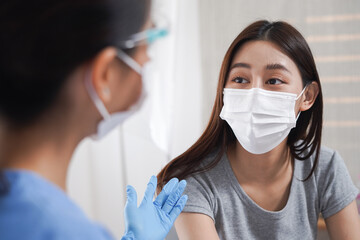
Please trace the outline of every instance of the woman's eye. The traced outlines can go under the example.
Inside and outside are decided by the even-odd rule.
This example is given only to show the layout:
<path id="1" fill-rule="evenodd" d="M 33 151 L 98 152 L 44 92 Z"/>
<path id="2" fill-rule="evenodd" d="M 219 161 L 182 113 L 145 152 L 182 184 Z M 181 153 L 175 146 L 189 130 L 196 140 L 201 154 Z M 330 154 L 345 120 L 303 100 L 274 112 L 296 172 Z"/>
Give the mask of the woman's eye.
<path id="1" fill-rule="evenodd" d="M 241 84 L 245 83 L 249 83 L 249 81 L 241 77 L 237 77 L 232 80 L 232 81 L 236 83 L 241 83 Z"/>
<path id="2" fill-rule="evenodd" d="M 282 80 L 275 78 L 269 80 L 268 79 L 267 84 L 273 85 L 276 85 L 284 83 Z"/>

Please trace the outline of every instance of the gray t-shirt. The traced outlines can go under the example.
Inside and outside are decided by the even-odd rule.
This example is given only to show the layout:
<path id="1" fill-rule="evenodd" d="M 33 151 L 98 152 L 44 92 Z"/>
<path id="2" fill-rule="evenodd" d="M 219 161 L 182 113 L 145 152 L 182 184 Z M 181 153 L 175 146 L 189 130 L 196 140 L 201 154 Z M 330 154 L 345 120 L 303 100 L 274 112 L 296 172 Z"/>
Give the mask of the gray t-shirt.
<path id="1" fill-rule="evenodd" d="M 317 231 L 317 221 L 320 213 L 326 218 L 330 217 L 351 203 L 356 197 L 358 190 L 353 184 L 343 160 L 337 152 L 322 146 L 318 166 L 310 179 L 305 182 L 300 180 L 307 177 L 313 164 L 314 156 L 304 161 L 295 160 L 293 178 L 291 184 L 290 193 L 287 204 L 282 210 L 274 212 L 265 210 L 256 204 L 244 191 L 236 179 L 226 155 L 222 157 L 221 161 L 211 170 L 201 173 L 197 173 L 187 178 L 187 187 L 185 192 L 189 197 L 183 212 L 201 213 L 207 215 L 213 219 L 220 239 L 275 239 L 279 240 L 316 239 Z M 213 160 L 214 156 L 209 156 L 203 163 Z"/>

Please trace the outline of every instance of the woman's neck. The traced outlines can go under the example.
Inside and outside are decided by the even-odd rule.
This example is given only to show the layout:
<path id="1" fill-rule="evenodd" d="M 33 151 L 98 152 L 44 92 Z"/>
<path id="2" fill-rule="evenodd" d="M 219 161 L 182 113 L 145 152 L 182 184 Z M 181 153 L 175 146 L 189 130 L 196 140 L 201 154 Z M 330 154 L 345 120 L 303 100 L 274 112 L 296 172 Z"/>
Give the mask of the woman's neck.
<path id="1" fill-rule="evenodd" d="M 255 182 L 261 184 L 267 184 L 279 181 L 289 174 L 289 170 L 292 175 L 292 165 L 291 155 L 285 139 L 282 143 L 281 143 L 275 148 L 269 152 L 262 154 L 253 154 L 248 152 L 237 142 L 233 145 L 229 147 L 227 152 L 231 165 L 236 176 L 240 182 L 244 183 L 251 182 Z"/>
<path id="2" fill-rule="evenodd" d="M 71 127 L 63 127 L 64 125 L 57 127 L 37 124 L 39 125 L 20 131 L 8 131 L 4 134 L 2 136 L 5 140 L 2 145 L 2 152 L 1 157 L 4 168 L 21 169 L 33 171 L 57 185 L 66 192 L 66 183 L 67 171 L 71 157 L 76 147 L 82 138 L 70 131 Z"/>

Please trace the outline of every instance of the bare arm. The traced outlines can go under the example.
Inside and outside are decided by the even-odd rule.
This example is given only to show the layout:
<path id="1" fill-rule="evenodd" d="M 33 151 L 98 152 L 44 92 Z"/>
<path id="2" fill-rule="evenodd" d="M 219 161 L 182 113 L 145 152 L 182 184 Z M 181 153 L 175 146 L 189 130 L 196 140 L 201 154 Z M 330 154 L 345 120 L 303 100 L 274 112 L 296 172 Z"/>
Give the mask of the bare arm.
<path id="1" fill-rule="evenodd" d="M 326 219 L 325 220 L 329 234 L 331 239 L 334 240 L 360 239 L 360 220 L 358 214 L 356 203 L 354 200 L 353 202 L 343 209 L 334 215 Z"/>
<path id="2" fill-rule="evenodd" d="M 178 234 L 179 240 L 219 240 L 219 238 L 215 228 L 214 221 L 208 216 L 203 214 L 195 213 L 181 213 L 175 222 L 175 226 L 177 234 Z"/>

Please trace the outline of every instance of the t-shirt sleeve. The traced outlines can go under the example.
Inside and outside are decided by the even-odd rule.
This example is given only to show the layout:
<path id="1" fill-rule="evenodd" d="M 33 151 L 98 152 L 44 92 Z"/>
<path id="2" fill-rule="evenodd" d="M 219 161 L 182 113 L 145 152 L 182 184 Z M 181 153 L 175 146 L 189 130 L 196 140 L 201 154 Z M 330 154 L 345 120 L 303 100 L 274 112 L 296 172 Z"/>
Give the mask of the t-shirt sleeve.
<path id="1" fill-rule="evenodd" d="M 319 186 L 320 210 L 322 214 L 325 219 L 335 214 L 350 204 L 356 197 L 359 191 L 354 185 L 343 160 L 339 154 L 335 151 L 332 155 L 329 162 L 325 163 L 320 162 L 320 166 L 322 175 L 319 179 L 318 186 Z"/>
<path id="2" fill-rule="evenodd" d="M 187 185 L 184 194 L 188 194 L 188 199 L 183 211 L 184 212 L 199 213 L 204 214 L 210 217 L 214 220 L 213 203 L 214 203 L 213 199 L 213 195 L 211 192 L 210 188 L 206 182 L 201 178 L 194 177 L 190 177 L 186 179 L 187 181 Z"/>

